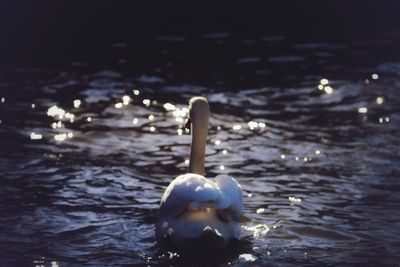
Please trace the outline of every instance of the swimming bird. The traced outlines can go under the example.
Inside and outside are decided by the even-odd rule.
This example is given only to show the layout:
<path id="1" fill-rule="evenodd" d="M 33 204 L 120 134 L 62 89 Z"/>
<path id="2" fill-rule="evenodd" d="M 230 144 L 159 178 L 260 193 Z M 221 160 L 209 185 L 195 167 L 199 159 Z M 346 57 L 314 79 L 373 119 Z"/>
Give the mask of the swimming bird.
<path id="1" fill-rule="evenodd" d="M 192 138 L 190 154 L 189 172 L 175 178 L 166 189 L 161 200 L 158 219 L 156 225 L 156 234 L 158 241 L 165 243 L 179 249 L 189 250 L 195 248 L 224 248 L 231 240 L 239 239 L 240 229 L 239 221 L 243 213 L 242 189 L 238 182 L 232 177 L 227 175 L 219 175 L 212 179 L 205 178 L 205 169 L 204 162 L 208 130 L 209 112 L 209 106 L 207 100 L 203 97 L 192 97 L 189 102 L 189 119 L 191 123 L 191 132 Z"/>

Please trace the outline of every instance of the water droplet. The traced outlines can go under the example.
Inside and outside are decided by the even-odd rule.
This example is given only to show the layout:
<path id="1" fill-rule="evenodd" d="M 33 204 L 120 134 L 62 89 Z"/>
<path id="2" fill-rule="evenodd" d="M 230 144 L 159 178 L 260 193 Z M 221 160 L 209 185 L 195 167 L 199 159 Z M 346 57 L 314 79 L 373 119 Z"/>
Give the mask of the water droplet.
<path id="1" fill-rule="evenodd" d="M 87 121 L 90 122 L 92 121 L 92 118 L 91 117 L 87 117 Z"/>
<path id="2" fill-rule="evenodd" d="M 183 134 L 183 130 L 181 129 L 177 129 L 177 133 L 178 135 L 182 135 Z"/>
<path id="3" fill-rule="evenodd" d="M 285 159 L 287 157 L 283 154 L 282 153 L 280 157 L 282 158 L 280 159 Z"/>
<path id="4" fill-rule="evenodd" d="M 157 129 L 153 126 L 151 126 L 149 129 L 150 132 L 153 132 Z"/>
<path id="5" fill-rule="evenodd" d="M 31 108 L 33 109 L 37 106 L 35 104 L 31 104 Z"/>
<path id="6" fill-rule="evenodd" d="M 376 103 L 379 105 L 381 105 L 382 104 L 384 100 L 383 97 L 377 97 L 376 99 Z"/>
<path id="7" fill-rule="evenodd" d="M 115 108 L 119 109 L 123 107 L 123 103 L 116 103 L 115 106 Z"/>
<path id="8" fill-rule="evenodd" d="M 189 159 L 187 159 L 184 161 L 185 165 L 189 165 Z"/>
<path id="9" fill-rule="evenodd" d="M 321 153 L 320 150 L 316 150 L 315 153 L 315 154 L 319 155 Z"/>
<path id="10" fill-rule="evenodd" d="M 225 169 L 224 165 L 221 165 L 219 166 L 220 170 L 224 170 Z"/>
<path id="11" fill-rule="evenodd" d="M 148 118 L 150 121 L 154 120 L 154 115 L 149 115 Z"/>
<path id="12" fill-rule="evenodd" d="M 5 97 L 2 97 L 0 101 L 3 103 L 5 102 Z"/>
<path id="13" fill-rule="evenodd" d="M 215 146 L 216 144 L 217 146 L 221 144 L 221 141 L 219 140 L 215 140 L 214 144 L 215 142 Z"/>
<path id="14" fill-rule="evenodd" d="M 373 80 L 377 80 L 379 78 L 378 74 L 375 73 L 371 75 L 371 77 Z"/>
<path id="15" fill-rule="evenodd" d="M 133 94 L 137 96 L 138 95 L 140 94 L 140 91 L 136 89 L 134 89 L 133 92 Z"/>
<path id="16" fill-rule="evenodd" d="M 222 154 L 226 155 L 228 152 L 225 148 L 222 152 Z"/>
<path id="17" fill-rule="evenodd" d="M 133 122 L 134 126 L 135 125 L 138 123 L 138 119 L 136 118 L 134 118 L 132 122 Z"/>

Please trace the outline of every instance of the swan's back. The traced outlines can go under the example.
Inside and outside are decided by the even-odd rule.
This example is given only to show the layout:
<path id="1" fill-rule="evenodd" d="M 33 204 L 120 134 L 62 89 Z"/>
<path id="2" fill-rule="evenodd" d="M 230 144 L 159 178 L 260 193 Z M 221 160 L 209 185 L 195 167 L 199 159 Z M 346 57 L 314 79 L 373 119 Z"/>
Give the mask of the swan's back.
<path id="1" fill-rule="evenodd" d="M 242 203 L 242 189 L 235 179 L 227 175 L 220 175 L 215 178 L 215 182 L 197 174 L 189 173 L 179 176 L 173 180 L 167 188 L 161 200 L 160 213 L 159 219 L 156 226 L 157 238 L 161 241 L 165 241 L 177 247 L 192 247 L 203 243 L 208 245 L 225 246 L 230 240 L 239 238 L 240 227 L 238 222 L 243 210 Z"/>

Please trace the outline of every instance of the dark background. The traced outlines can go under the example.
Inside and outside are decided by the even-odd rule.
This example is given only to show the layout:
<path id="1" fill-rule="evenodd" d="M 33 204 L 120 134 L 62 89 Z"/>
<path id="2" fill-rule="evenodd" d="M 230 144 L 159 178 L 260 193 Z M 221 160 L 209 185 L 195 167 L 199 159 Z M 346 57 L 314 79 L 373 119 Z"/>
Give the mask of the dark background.
<path id="1" fill-rule="evenodd" d="M 201 43 L 197 44 L 196 38 L 206 33 L 215 32 L 230 32 L 233 36 L 237 33 L 242 36 L 281 35 L 288 36 L 296 40 L 345 42 L 366 38 L 370 40 L 373 36 L 400 29 L 400 21 L 399 17 L 400 5 L 397 1 L 238 1 L 95 1 L 8 1 L 0 3 L 1 69 L 8 70 L 23 66 L 59 66 L 75 60 L 88 61 L 96 65 L 106 64 L 113 43 L 123 42 L 128 44 L 129 55 L 137 59 L 137 63 L 157 60 L 155 41 L 155 35 L 172 35 L 185 36 L 190 42 L 190 53 L 202 56 Z"/>

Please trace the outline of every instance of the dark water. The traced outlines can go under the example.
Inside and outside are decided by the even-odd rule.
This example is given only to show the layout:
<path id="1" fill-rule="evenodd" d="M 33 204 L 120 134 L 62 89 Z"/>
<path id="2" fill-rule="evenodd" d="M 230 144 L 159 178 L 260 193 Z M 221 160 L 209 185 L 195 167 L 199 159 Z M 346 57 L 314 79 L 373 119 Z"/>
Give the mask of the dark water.
<path id="1" fill-rule="evenodd" d="M 290 266 L 309 265 L 314 266 L 365 265 L 398 266 L 400 258 L 400 143 L 399 139 L 400 103 L 400 34 L 393 32 L 372 40 L 363 40 L 344 43 L 320 42 L 298 42 L 284 36 L 237 36 L 227 31 L 193 36 L 155 35 L 155 61 L 150 58 L 146 68 L 137 73 L 128 67 L 135 64 L 128 53 L 129 43 L 114 43 L 111 48 L 109 68 L 96 68 L 85 62 L 74 62 L 60 69 L 38 68 L 19 68 L 0 80 L 0 265 L 53 266 L 87 265 L 91 266 L 135 264 L 195 264 L 190 257 L 179 255 L 159 247 L 154 236 L 154 228 L 159 200 L 168 183 L 176 176 L 186 172 L 190 138 L 183 128 L 186 103 L 191 96 L 204 94 L 209 100 L 212 111 L 207 149 L 206 166 L 209 178 L 220 173 L 229 173 L 239 181 L 244 190 L 245 215 L 249 218 L 242 226 L 242 240 L 218 258 L 202 257 L 207 264 L 238 265 L 244 264 Z M 176 111 L 166 111 L 165 103 L 174 104 Z M 197 55 L 192 47 L 203 47 L 203 53 Z"/>

